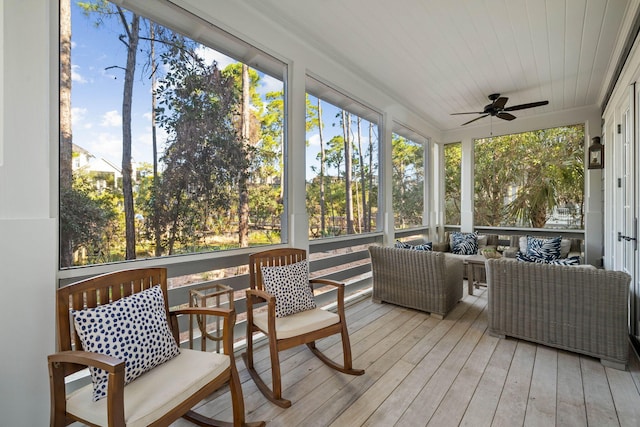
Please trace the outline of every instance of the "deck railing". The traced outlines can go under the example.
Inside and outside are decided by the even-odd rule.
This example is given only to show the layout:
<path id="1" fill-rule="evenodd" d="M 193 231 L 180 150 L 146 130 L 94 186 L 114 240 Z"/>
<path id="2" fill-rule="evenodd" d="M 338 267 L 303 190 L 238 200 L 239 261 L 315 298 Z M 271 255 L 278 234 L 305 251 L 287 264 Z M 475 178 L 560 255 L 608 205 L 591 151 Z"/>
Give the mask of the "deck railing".
<path id="1" fill-rule="evenodd" d="M 234 290 L 234 301 L 237 318 L 235 333 L 236 341 L 241 343 L 244 338 L 246 327 L 245 323 L 246 311 L 245 290 L 248 286 L 248 254 L 261 250 L 260 246 L 232 251 L 161 258 L 145 260 L 138 260 L 133 263 L 122 263 L 108 264 L 61 271 L 59 285 L 61 286 L 83 278 L 123 268 L 163 266 L 167 268 L 169 280 L 169 304 L 173 307 L 189 304 L 190 289 L 217 284 L 225 284 Z M 379 232 L 356 235 L 351 235 L 313 240 L 309 242 L 310 277 L 338 280 L 345 283 L 347 299 L 352 300 L 367 296 L 371 286 L 371 268 L 368 251 L 368 246 L 382 243 L 384 234 Z M 584 230 L 557 230 L 493 227 L 476 227 L 476 231 L 483 233 L 491 233 L 501 235 L 501 244 L 507 246 L 509 235 L 561 235 L 568 238 L 584 238 Z M 395 231 L 395 238 L 417 239 L 429 232 L 428 226 Z M 316 301 L 320 306 L 329 305 L 335 300 L 335 291 L 331 290 L 317 296 Z M 201 280 L 201 276 L 206 276 L 213 271 L 226 273 L 210 280 Z M 181 319 L 181 331 L 188 331 L 189 325 L 188 319 Z M 185 277 L 198 278 L 195 280 L 185 280 Z M 455 226 L 447 229 L 456 230 Z"/>

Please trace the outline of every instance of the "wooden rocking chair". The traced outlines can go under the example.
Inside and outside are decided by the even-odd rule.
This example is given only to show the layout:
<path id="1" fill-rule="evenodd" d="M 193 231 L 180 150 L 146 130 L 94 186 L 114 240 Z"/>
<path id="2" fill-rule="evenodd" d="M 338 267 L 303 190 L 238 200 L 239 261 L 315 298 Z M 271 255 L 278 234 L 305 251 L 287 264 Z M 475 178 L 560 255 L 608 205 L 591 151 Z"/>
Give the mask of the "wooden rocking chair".
<path id="1" fill-rule="evenodd" d="M 51 426 L 64 426 L 77 421 L 93 426 L 167 426 L 181 417 L 201 426 L 245 426 L 243 396 L 233 354 L 233 328 L 235 321 L 235 311 L 219 308 L 188 308 L 169 312 L 168 308 L 166 268 L 146 268 L 108 273 L 59 288 L 57 292 L 57 306 L 58 352 L 48 356 L 51 398 Z M 125 361 L 108 355 L 83 350 L 82 342 L 74 327 L 72 311 L 98 307 L 102 310 L 110 310 L 124 297 L 136 295 L 141 299 L 143 291 L 150 290 L 158 284 L 164 297 L 164 316 L 158 307 L 162 304 L 157 288 L 152 290 L 155 296 L 156 318 L 167 319 L 169 330 L 162 325 L 166 342 L 179 342 L 177 315 L 190 314 L 222 316 L 223 320 L 223 354 L 201 352 L 196 350 L 180 349 L 178 355 L 152 368 L 134 380 L 125 385 Z M 229 383 L 233 412 L 233 422 L 221 422 L 207 418 L 190 410 L 203 399 Z M 88 367 L 97 367 L 107 372 L 108 377 L 106 397 L 94 402 L 92 397 L 93 385 L 89 384 L 75 391 L 67 393 L 65 382 L 66 377 Z M 249 425 L 264 426 L 265 422 L 256 422 Z"/>
<path id="2" fill-rule="evenodd" d="M 354 375 L 364 375 L 364 370 L 352 368 L 352 357 L 344 310 L 344 284 L 324 279 L 312 279 L 307 282 L 313 292 L 313 285 L 337 287 L 337 313 L 315 308 L 282 317 L 276 317 L 276 297 L 267 292 L 261 267 L 287 266 L 306 260 L 306 251 L 301 249 L 285 248 L 265 251 L 251 254 L 249 260 L 250 287 L 247 291 L 247 351 L 242 355 L 249 373 L 264 396 L 269 400 L 279 406 L 285 408 L 291 406 L 291 401 L 282 397 L 282 391 L 279 352 L 299 345 L 304 344 L 323 362 L 328 366 L 343 373 Z M 253 353 L 253 332 L 261 332 L 267 336 L 270 349 L 272 388 L 268 387 L 254 368 Z M 337 364 L 322 353 L 315 345 L 316 340 L 334 334 L 341 334 L 344 360 L 343 366 Z M 267 302 L 266 310 L 259 310 L 254 304 Z"/>

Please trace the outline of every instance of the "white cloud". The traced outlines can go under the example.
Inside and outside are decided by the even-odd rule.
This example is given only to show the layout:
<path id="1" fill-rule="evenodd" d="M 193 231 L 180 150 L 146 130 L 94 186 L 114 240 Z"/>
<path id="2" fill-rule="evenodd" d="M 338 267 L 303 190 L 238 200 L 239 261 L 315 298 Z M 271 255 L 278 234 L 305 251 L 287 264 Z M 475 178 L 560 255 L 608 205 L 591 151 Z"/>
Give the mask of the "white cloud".
<path id="1" fill-rule="evenodd" d="M 265 94 L 271 92 L 283 91 L 283 83 L 279 80 L 272 77 L 268 75 L 264 74 L 261 78 L 261 87 L 259 88 L 259 92 Z"/>
<path id="2" fill-rule="evenodd" d="M 95 156 L 99 158 L 103 158 L 117 166 L 121 164 L 122 152 L 122 136 L 118 133 L 114 133 L 102 132 L 91 136 L 91 139 L 87 139 L 81 146 L 86 149 Z"/>
<path id="3" fill-rule="evenodd" d="M 102 118 L 101 126 L 108 127 L 120 127 L 122 124 L 122 118 L 120 114 L 117 110 L 112 110 L 104 114 Z"/>
<path id="4" fill-rule="evenodd" d="M 83 84 L 89 82 L 77 71 L 80 67 L 77 65 L 72 65 L 71 68 L 71 74 L 72 82 Z"/>
<path id="5" fill-rule="evenodd" d="M 85 120 L 89 111 L 85 108 L 75 107 L 71 109 L 72 123 L 73 128 L 79 128 L 90 129 L 93 125 Z"/>
<path id="6" fill-rule="evenodd" d="M 224 69 L 228 65 L 239 62 L 223 54 L 205 46 L 201 45 L 196 50 L 196 54 L 202 58 L 203 58 L 206 64 L 210 64 L 215 60 L 220 70 Z"/>
<path id="7" fill-rule="evenodd" d="M 314 133 L 316 134 L 311 135 L 308 140 L 308 145 L 311 146 L 320 146 L 320 137 L 318 133 Z"/>

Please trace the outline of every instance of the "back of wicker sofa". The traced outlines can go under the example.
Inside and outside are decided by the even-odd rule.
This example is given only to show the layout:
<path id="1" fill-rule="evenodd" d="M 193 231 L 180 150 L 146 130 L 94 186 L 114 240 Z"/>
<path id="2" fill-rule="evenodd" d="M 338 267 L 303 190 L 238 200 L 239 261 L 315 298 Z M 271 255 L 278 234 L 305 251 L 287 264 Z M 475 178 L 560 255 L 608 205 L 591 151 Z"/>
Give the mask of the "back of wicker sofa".
<path id="1" fill-rule="evenodd" d="M 505 258 L 487 260 L 486 265 L 488 288 L 488 314 L 489 330 L 493 335 L 514 337 L 599 358 L 603 365 L 626 370 L 629 354 L 628 329 L 628 304 L 630 275 L 619 271 L 607 271 L 593 267 L 552 265 L 523 262 Z"/>
<path id="2" fill-rule="evenodd" d="M 431 313 L 437 317 L 443 318 L 455 305 L 462 298 L 463 290 L 463 273 L 464 267 L 462 259 L 448 256 L 441 252 L 420 251 L 376 246 L 370 246 L 369 251 L 372 265 L 373 281 L 373 290 L 372 301 L 377 302 L 386 302 Z"/>

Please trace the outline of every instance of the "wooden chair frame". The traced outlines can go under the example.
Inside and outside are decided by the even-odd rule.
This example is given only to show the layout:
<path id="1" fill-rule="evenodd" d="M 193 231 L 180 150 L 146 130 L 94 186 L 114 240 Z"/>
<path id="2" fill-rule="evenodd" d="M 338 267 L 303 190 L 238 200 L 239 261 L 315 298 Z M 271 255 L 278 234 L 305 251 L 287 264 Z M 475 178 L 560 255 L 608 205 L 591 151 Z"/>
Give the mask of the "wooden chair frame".
<path id="1" fill-rule="evenodd" d="M 336 324 L 301 335 L 282 339 L 278 339 L 276 335 L 276 325 L 277 319 L 275 313 L 276 298 L 265 290 L 260 266 L 282 266 L 306 260 L 306 251 L 302 249 L 290 248 L 282 248 L 250 254 L 249 261 L 250 289 L 246 290 L 247 298 L 247 344 L 246 351 L 242 356 L 248 371 L 260 390 L 267 399 L 281 407 L 286 408 L 291 405 L 291 401 L 282 397 L 281 373 L 279 359 L 279 352 L 299 345 L 304 344 L 323 362 L 328 366 L 340 372 L 352 375 L 364 375 L 364 370 L 353 368 L 350 344 L 344 309 L 344 284 L 324 279 L 310 279 L 309 284 L 313 292 L 314 285 L 335 287 L 337 291 L 337 311 L 340 321 Z M 255 332 L 266 334 L 269 342 L 272 382 L 272 388 L 269 388 L 254 367 L 253 352 L 253 336 Z M 342 365 L 337 364 L 318 349 L 315 344 L 316 340 L 334 334 L 341 334 L 344 361 Z M 254 305 L 267 302 L 268 326 L 267 330 L 263 330 L 254 324 Z"/>
<path id="2" fill-rule="evenodd" d="M 81 309 L 109 303 L 159 284 L 163 291 L 168 321 L 175 340 L 179 343 L 178 315 L 192 314 L 221 316 L 223 320 L 223 352 L 230 357 L 230 366 L 216 378 L 173 408 L 169 412 L 152 424 L 154 426 L 167 426 L 181 417 L 201 426 L 265 426 L 264 422 L 245 424 L 244 404 L 242 390 L 233 354 L 233 329 L 235 322 L 235 311 L 221 308 L 188 308 L 170 311 L 167 296 L 167 276 L 165 268 L 145 268 L 107 273 L 62 287 L 57 290 L 57 314 L 58 352 L 48 356 L 51 399 L 51 427 L 65 426 L 76 421 L 88 423 L 67 412 L 65 377 L 90 366 L 100 368 L 108 372 L 108 393 L 107 397 L 108 419 L 108 426 L 125 426 L 126 422 L 124 413 L 125 365 L 124 361 L 110 356 L 84 351 L 79 338 L 73 329 L 70 313 L 70 309 Z M 191 410 L 197 403 L 226 384 L 229 384 L 233 410 L 233 422 L 223 422 L 207 418 Z"/>

